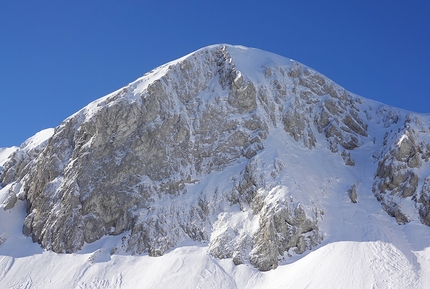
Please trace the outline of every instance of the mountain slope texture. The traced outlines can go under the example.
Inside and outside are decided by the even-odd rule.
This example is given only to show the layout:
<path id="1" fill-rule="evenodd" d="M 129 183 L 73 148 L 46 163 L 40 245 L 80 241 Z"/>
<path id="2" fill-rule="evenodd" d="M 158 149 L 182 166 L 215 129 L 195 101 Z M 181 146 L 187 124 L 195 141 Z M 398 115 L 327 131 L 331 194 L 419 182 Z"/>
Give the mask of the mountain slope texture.
<path id="1" fill-rule="evenodd" d="M 123 88 L 95 101 L 62 122 L 58 127 L 40 132 L 17 148 L 0 149 L 1 210 L 0 215 L 0 283 L 9 288 L 350 288 L 429 288 L 430 280 L 430 116 L 408 112 L 354 95 L 319 73 L 295 61 L 264 51 L 239 46 L 215 45 L 207 47 L 155 69 Z"/>

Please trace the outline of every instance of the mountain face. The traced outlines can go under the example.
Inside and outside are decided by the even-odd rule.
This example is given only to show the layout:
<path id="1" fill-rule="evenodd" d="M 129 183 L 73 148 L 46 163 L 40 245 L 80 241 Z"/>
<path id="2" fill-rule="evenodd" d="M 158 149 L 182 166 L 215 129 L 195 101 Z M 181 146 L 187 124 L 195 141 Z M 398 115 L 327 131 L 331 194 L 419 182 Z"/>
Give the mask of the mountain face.
<path id="1" fill-rule="evenodd" d="M 23 226 L 23 233 L 46 249 L 61 253 L 77 252 L 87 243 L 91 243 L 107 235 L 123 235 L 121 239 L 111 250 L 110 254 L 146 254 L 159 257 L 189 239 L 204 243 L 211 255 L 219 259 L 231 258 L 235 264 L 250 264 L 262 271 L 274 269 L 284 260 L 312 249 L 334 234 L 329 222 L 336 218 L 333 206 L 339 204 L 358 205 L 363 199 L 376 198 L 382 208 L 400 224 L 417 221 L 430 226 L 430 157 L 429 116 L 405 112 L 352 94 L 319 73 L 295 61 L 255 49 L 225 45 L 216 45 L 205 48 L 153 70 L 129 85 L 92 103 L 67 119 L 34 146 L 24 144 L 11 154 L 0 173 L 0 183 L 9 193 L 2 206 L 9 211 L 19 200 L 27 202 L 27 213 Z"/>

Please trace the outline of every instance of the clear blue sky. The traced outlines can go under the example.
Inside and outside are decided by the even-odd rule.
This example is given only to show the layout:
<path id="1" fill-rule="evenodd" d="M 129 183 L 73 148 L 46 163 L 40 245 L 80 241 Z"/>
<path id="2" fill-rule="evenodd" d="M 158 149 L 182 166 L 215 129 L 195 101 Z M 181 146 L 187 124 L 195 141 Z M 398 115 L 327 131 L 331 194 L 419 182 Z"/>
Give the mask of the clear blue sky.
<path id="1" fill-rule="evenodd" d="M 205 46 L 218 43 L 238 44 L 270 51 L 299 61 L 317 70 L 352 92 L 391 105 L 418 112 L 430 113 L 430 96 L 428 92 L 430 80 L 430 0 L 395 1 L 361 1 L 272 1 L 161 1 L 78 0 L 68 1 L 0 1 L 0 147 L 18 145 L 38 131 L 59 125 L 61 121 L 90 102 L 127 84 L 154 68 Z"/>

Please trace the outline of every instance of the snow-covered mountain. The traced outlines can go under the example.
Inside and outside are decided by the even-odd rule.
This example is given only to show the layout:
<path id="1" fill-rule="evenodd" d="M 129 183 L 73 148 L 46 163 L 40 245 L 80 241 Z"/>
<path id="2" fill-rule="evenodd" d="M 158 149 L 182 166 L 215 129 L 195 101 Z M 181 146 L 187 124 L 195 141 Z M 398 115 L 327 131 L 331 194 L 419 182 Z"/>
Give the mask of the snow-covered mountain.
<path id="1" fill-rule="evenodd" d="M 153 70 L 129 85 L 94 102 L 68 118 L 57 128 L 43 131 L 26 141 L 18 148 L 0 151 L 0 199 L 3 209 L 0 213 L 0 283 L 9 288 L 302 288 L 426 288 L 430 282 L 430 135 L 430 116 L 408 112 L 354 95 L 319 73 L 293 60 L 259 50 L 238 46 L 216 45 L 205 48 Z"/>

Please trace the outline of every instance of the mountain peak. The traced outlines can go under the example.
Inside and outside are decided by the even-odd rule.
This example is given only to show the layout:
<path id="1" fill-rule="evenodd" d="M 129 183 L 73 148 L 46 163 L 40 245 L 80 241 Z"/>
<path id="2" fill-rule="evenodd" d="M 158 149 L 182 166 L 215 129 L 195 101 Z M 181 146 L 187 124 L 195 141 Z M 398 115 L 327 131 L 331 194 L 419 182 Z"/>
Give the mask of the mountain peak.
<path id="1" fill-rule="evenodd" d="M 63 122 L 36 155 L 17 154 L 6 163 L 0 177 L 3 186 L 8 187 L 9 198 L 3 207 L 12 208 L 18 198 L 27 202 L 28 212 L 23 223 L 23 233 L 50 251 L 72 253 L 108 235 L 122 237 L 111 249 L 111 254 L 145 254 L 160 256 L 188 240 L 202 242 L 212 256 L 221 259 L 230 259 L 236 264 L 248 264 L 263 271 L 274 269 L 291 258 L 329 243 L 347 240 L 375 241 L 373 236 L 367 235 L 364 222 L 375 221 L 380 212 L 402 224 L 412 222 L 430 223 L 430 209 L 427 170 L 430 153 L 430 140 L 427 135 L 429 120 L 423 117 L 392 108 L 354 95 L 321 74 L 293 60 L 260 50 L 241 46 L 212 45 L 155 69 L 121 89 L 93 102 Z M 360 233 L 354 234 L 348 224 L 354 224 Z M 348 233 L 338 235 L 338 228 Z"/>

